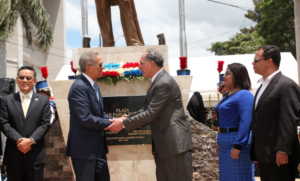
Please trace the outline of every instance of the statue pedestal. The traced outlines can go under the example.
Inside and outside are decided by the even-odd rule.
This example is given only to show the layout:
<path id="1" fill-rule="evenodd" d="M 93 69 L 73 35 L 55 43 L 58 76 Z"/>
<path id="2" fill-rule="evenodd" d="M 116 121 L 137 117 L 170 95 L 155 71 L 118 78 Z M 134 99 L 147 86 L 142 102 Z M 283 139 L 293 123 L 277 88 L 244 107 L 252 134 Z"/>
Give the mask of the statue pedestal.
<path id="1" fill-rule="evenodd" d="M 108 134 L 107 138 L 109 145 L 108 163 L 111 177 L 111 181 L 156 181 L 155 171 L 156 167 L 152 153 L 151 138 L 151 131 L 144 129 L 129 133 L 127 138 L 120 135 L 116 137 L 112 137 Z M 104 108 L 109 107 L 107 111 L 115 117 L 125 111 L 133 112 L 137 110 L 137 105 L 139 108 L 143 107 L 143 102 L 141 100 L 146 94 L 151 81 L 145 80 L 133 80 L 131 81 L 121 81 L 114 85 L 106 84 L 102 82 L 98 82 L 100 87 L 101 92 L 104 99 Z M 167 46 L 131 46 L 133 47 L 115 48 L 83 48 L 74 50 L 73 59 L 76 64 L 80 56 L 83 52 L 93 50 L 98 52 L 103 59 L 104 63 L 137 62 L 147 49 L 153 48 L 161 52 L 165 60 L 164 65 L 165 68 L 168 72 L 168 67 Z M 67 99 L 68 93 L 73 80 L 66 81 L 56 81 L 50 82 L 55 98 L 60 119 L 61 128 L 63 133 L 64 142 L 66 145 L 69 128 L 69 107 Z M 186 106 L 190 90 L 192 76 L 178 76 L 174 77 L 181 89 L 184 106 L 185 108 Z"/>
<path id="2" fill-rule="evenodd" d="M 152 181 L 156 180 L 155 171 L 156 167 L 152 153 L 152 146 L 147 141 L 147 144 L 134 144 L 130 143 L 130 145 L 109 145 L 109 154 L 107 155 L 109 168 L 111 176 L 111 181 Z M 57 107 L 64 139 L 64 143 L 66 144 L 69 127 L 69 106 L 67 101 L 67 97 L 70 87 L 73 82 L 71 79 L 66 81 L 56 81 L 50 82 L 51 87 L 52 87 L 57 104 Z M 144 80 L 146 81 L 132 81 L 128 82 L 122 81 L 114 85 L 109 85 L 99 82 L 103 97 L 108 97 L 121 96 L 126 97 L 146 95 L 147 90 L 151 82 Z M 190 89 L 191 81 L 191 76 L 180 76 L 174 78 L 178 83 L 182 92 L 182 97 L 184 101 L 184 105 L 186 105 L 186 101 L 188 98 L 188 94 Z M 140 106 L 142 107 L 142 103 Z"/>
<path id="3" fill-rule="evenodd" d="M 116 146 L 109 146 L 108 163 L 110 171 L 111 177 L 111 181 L 154 181 L 156 180 L 155 171 L 155 164 L 153 160 L 152 149 L 152 145 L 118 145 Z"/>

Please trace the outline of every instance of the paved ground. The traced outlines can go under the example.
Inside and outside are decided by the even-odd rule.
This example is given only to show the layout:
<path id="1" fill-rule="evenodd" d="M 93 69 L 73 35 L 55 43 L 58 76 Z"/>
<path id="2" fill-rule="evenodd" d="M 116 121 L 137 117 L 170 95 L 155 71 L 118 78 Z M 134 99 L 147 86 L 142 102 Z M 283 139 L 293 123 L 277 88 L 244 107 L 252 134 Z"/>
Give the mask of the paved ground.
<path id="1" fill-rule="evenodd" d="M 256 181 L 260 181 L 259 177 L 256 177 L 255 181 L 256 179 Z M 300 179 L 296 179 L 296 181 L 300 181 Z"/>

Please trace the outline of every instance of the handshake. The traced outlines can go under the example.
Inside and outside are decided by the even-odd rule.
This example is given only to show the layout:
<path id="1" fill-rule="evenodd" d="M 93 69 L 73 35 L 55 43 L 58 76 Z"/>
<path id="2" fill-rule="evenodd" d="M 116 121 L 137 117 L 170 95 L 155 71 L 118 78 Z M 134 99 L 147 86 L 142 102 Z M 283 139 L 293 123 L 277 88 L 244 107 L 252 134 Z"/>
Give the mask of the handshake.
<path id="1" fill-rule="evenodd" d="M 110 120 L 112 123 L 104 129 L 107 131 L 110 131 L 116 133 L 117 133 L 123 129 L 125 128 L 123 122 L 127 117 L 127 116 L 128 115 L 117 118 L 110 119 Z"/>

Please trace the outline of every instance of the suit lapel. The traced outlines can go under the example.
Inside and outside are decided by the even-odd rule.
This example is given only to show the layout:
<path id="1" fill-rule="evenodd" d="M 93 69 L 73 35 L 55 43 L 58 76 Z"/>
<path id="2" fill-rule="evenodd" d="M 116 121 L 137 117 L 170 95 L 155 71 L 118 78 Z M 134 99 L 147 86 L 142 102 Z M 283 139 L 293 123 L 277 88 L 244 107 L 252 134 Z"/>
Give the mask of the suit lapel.
<path id="1" fill-rule="evenodd" d="M 257 96 L 262 86 L 262 83 L 257 90 L 254 97 L 253 105 L 252 109 L 255 110 L 257 106 L 256 105 Z"/>
<path id="2" fill-rule="evenodd" d="M 22 107 L 20 96 L 20 95 L 19 93 L 15 93 L 13 97 L 13 102 L 15 105 L 16 110 L 18 115 L 21 115 L 21 119 L 19 120 L 21 120 L 20 125 L 21 123 L 21 128 L 23 126 L 25 118 L 24 113 Z"/>
<path id="3" fill-rule="evenodd" d="M 148 104 L 150 94 L 155 86 L 155 85 L 165 74 L 166 73 L 165 70 L 162 70 L 157 76 L 153 82 L 151 84 L 147 92 L 147 95 L 145 100 L 146 104 L 144 105 Z"/>
<path id="4" fill-rule="evenodd" d="M 162 70 L 157 76 L 153 82 L 151 84 L 147 92 L 147 94 L 151 92 L 154 86 L 161 78 L 162 77 L 163 77 L 166 72 L 164 71 L 166 70 Z"/>
<path id="5" fill-rule="evenodd" d="M 93 94 L 92 95 L 94 96 L 94 100 L 97 100 L 95 101 L 97 105 L 98 106 L 99 106 L 101 113 L 103 110 L 103 101 L 101 95 L 100 88 L 98 87 L 99 98 L 99 102 L 96 95 L 96 92 L 94 91 L 96 91 L 89 81 L 85 76 L 81 74 L 80 78 L 81 78 L 83 82 L 87 85 Z"/>
<path id="6" fill-rule="evenodd" d="M 94 90 L 94 89 L 88 79 L 82 74 L 81 74 L 80 78 L 81 78 L 83 82 L 93 90 Z"/>
<path id="7" fill-rule="evenodd" d="M 34 92 L 30 101 L 29 107 L 26 115 L 26 119 L 28 119 L 28 117 L 31 113 L 34 109 L 35 111 L 35 107 L 40 105 L 38 104 L 39 102 L 39 98 L 38 94 L 35 93 Z"/>
<path id="8" fill-rule="evenodd" d="M 256 108 L 257 110 L 263 100 L 270 94 L 270 93 L 274 88 L 274 87 L 277 83 L 280 77 L 281 77 L 281 73 L 280 72 L 276 74 L 273 78 L 269 84 L 266 88 L 258 101 Z M 256 100 L 256 95 L 255 98 Z"/>

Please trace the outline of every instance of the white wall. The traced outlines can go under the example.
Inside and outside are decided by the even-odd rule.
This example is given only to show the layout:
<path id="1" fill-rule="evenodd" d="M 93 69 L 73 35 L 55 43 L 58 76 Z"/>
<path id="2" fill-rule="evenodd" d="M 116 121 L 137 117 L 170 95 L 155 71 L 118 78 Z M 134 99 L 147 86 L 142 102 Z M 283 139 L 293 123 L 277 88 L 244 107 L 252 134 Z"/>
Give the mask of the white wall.
<path id="1" fill-rule="evenodd" d="M 53 81 L 56 77 L 60 69 L 64 64 L 65 60 L 65 33 L 64 12 L 64 1 L 62 0 L 44 0 L 44 4 L 48 11 L 51 16 L 50 17 L 50 21 L 53 27 L 54 37 L 54 41 L 52 46 L 49 51 L 49 52 L 46 56 L 46 65 L 48 66 L 49 72 L 49 79 Z"/>
<path id="2" fill-rule="evenodd" d="M 246 66 L 250 77 L 253 89 L 257 89 L 259 85 L 257 81 L 261 78 L 253 70 L 252 63 L 254 58 L 254 54 L 246 54 L 244 55 L 236 55 L 220 56 L 198 57 L 192 57 L 188 59 L 188 67 L 191 71 L 191 74 L 193 77 L 191 92 L 198 91 L 204 92 L 213 92 L 217 90 L 217 84 L 219 80 L 218 74 L 217 70 L 218 60 L 224 60 L 223 74 L 225 72 L 228 64 L 235 63 L 240 63 Z M 281 61 L 280 69 L 282 73 L 289 77 L 298 83 L 298 76 L 297 63 L 294 57 L 289 53 L 283 52 L 285 53 L 281 53 L 282 60 Z M 169 63 L 170 71 L 172 75 L 176 75 L 176 72 L 179 68 L 179 60 L 176 58 L 170 58 Z"/>

